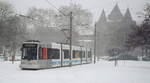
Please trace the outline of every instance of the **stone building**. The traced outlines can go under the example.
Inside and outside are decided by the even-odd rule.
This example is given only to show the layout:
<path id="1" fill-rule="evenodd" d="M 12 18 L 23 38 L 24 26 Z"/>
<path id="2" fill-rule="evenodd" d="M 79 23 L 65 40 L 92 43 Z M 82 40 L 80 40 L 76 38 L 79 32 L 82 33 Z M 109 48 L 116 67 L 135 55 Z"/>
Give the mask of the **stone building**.
<path id="1" fill-rule="evenodd" d="M 97 47 L 96 54 L 99 56 L 109 55 L 109 50 L 113 49 L 114 48 L 118 48 L 123 49 L 123 47 L 125 43 L 127 36 L 127 35 L 131 30 L 132 32 L 132 27 L 137 25 L 136 24 L 136 23 L 132 18 L 129 8 L 128 7 L 125 13 L 126 14 L 122 14 L 118 6 L 118 4 L 116 4 L 114 8 L 113 8 L 111 12 L 107 17 L 104 9 L 101 14 L 99 19 L 96 24 L 97 38 L 96 37 L 97 42 L 96 49 Z"/>

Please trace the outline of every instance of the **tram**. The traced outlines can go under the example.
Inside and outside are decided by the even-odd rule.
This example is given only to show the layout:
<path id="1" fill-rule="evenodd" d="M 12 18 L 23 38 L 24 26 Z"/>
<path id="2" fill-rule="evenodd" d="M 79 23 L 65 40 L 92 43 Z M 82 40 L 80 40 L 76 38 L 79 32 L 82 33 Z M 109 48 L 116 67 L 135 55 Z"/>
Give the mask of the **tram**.
<path id="1" fill-rule="evenodd" d="M 20 68 L 23 69 L 42 69 L 51 68 L 60 67 L 69 66 L 70 64 L 75 65 L 90 63 L 92 62 L 92 60 L 91 49 L 79 46 L 72 46 L 71 56 L 70 57 L 69 50 L 69 45 L 65 44 L 55 43 L 46 43 L 38 41 L 32 40 L 33 41 L 29 40 L 31 41 L 25 41 L 23 44 L 21 49 L 22 53 Z"/>

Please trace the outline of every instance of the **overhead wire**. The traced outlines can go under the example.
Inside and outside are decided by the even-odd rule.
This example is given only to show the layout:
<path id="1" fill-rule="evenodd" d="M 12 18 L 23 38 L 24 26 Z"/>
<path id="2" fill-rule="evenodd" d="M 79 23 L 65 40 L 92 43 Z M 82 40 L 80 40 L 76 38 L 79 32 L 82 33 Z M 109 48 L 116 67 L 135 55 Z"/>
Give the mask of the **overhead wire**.
<path id="1" fill-rule="evenodd" d="M 45 0 L 46 2 L 54 8 L 59 12 L 65 16 L 68 16 L 66 14 L 61 11 L 54 5 L 48 0 Z"/>

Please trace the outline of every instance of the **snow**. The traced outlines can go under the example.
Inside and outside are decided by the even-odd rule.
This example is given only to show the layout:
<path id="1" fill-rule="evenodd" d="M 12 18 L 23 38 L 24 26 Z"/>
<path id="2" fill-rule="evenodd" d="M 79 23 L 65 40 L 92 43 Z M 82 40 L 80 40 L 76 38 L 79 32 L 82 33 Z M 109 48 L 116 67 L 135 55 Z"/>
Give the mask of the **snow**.
<path id="1" fill-rule="evenodd" d="M 19 67 L 20 62 L 19 61 L 12 64 L 11 62 L 7 61 L 1 61 L 0 64 L 0 83 L 150 83 L 150 62 L 138 61 L 119 61 L 117 67 L 114 67 L 114 62 L 112 61 L 105 61 L 101 60 L 95 64 L 91 63 L 91 64 L 80 65 L 69 67 L 58 68 L 39 70 L 21 70 Z"/>

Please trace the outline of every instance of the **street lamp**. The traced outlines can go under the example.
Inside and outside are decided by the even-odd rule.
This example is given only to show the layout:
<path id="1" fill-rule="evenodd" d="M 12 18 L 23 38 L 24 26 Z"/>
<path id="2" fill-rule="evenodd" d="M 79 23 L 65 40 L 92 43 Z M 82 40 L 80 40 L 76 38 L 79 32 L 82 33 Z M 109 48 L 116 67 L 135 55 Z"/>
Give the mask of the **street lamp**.
<path id="1" fill-rule="evenodd" d="M 95 22 L 94 31 L 94 65 L 96 62 L 96 34 L 97 36 L 96 31 L 96 24 Z"/>

